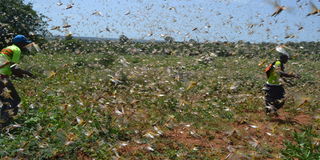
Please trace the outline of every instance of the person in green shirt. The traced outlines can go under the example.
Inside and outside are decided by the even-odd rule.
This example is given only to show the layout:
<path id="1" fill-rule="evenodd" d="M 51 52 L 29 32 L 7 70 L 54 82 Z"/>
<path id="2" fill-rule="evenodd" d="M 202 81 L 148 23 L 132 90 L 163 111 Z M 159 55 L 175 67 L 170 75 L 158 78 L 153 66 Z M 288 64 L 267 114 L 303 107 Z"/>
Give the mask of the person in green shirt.
<path id="1" fill-rule="evenodd" d="M 16 64 L 20 61 L 21 53 L 21 49 L 32 42 L 22 35 L 16 35 L 12 40 L 12 45 L 6 47 L 0 51 L 0 101 L 2 102 L 2 106 L 0 106 L 0 129 L 8 124 L 14 115 L 16 115 L 18 111 L 18 105 L 21 100 L 15 88 L 9 78 L 9 76 L 14 75 L 20 77 L 27 75 L 31 77 L 35 77 L 32 73 L 18 68 Z"/>
<path id="2" fill-rule="evenodd" d="M 271 64 L 266 68 L 267 80 L 267 81 L 263 89 L 265 93 L 265 110 L 267 115 L 273 115 L 278 116 L 277 111 L 278 109 L 282 108 L 285 102 L 285 91 L 283 87 L 283 82 L 285 82 L 284 76 L 285 77 L 301 78 L 299 77 L 301 76 L 294 74 L 290 73 L 290 74 L 285 72 L 284 69 L 285 69 L 284 64 L 286 64 L 289 58 L 289 54 L 286 52 L 279 52 L 281 53 L 280 58 L 281 59 L 277 60 Z"/>

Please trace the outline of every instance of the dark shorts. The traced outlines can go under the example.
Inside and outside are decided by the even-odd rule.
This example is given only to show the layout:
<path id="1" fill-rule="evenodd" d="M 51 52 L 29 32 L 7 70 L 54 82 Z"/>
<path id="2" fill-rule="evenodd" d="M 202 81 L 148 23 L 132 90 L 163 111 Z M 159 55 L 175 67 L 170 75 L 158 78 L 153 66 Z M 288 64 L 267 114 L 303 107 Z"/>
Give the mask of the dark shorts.
<path id="1" fill-rule="evenodd" d="M 265 93 L 265 103 L 267 111 L 268 113 L 268 109 L 272 109 L 276 111 L 277 110 L 281 108 L 284 105 L 285 91 L 282 85 L 273 85 L 265 84 L 264 88 L 263 89 Z"/>
<path id="2" fill-rule="evenodd" d="M 277 99 L 281 99 L 285 97 L 285 91 L 282 85 L 273 85 L 265 84 L 264 90 L 266 94 L 266 96 L 270 97 L 271 98 Z"/>

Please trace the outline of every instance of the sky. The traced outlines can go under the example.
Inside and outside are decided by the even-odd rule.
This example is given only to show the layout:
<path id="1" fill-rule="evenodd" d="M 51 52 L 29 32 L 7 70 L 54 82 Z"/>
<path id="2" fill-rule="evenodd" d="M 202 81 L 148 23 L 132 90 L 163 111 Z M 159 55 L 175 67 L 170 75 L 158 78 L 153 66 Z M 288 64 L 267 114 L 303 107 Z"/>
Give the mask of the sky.
<path id="1" fill-rule="evenodd" d="M 239 40 L 251 42 L 271 42 L 284 43 L 288 41 L 298 42 L 301 41 L 320 41 L 320 14 L 317 15 L 305 16 L 312 11 L 310 2 L 314 3 L 320 9 L 320 0 L 278 0 L 279 4 L 288 8 L 276 16 L 271 16 L 276 10 L 273 0 L 24 0 L 24 3 L 33 3 L 33 9 L 49 18 L 48 28 L 53 35 L 64 35 L 71 32 L 74 36 L 108 38 L 118 38 L 123 34 L 132 39 L 161 40 L 166 36 L 170 36 L 179 41 L 187 41 L 191 39 L 202 41 L 239 41 Z M 57 30 L 50 30 L 57 25 L 61 27 L 66 24 L 72 25 L 70 28 Z M 72 4 L 72 9 L 67 7 Z"/>

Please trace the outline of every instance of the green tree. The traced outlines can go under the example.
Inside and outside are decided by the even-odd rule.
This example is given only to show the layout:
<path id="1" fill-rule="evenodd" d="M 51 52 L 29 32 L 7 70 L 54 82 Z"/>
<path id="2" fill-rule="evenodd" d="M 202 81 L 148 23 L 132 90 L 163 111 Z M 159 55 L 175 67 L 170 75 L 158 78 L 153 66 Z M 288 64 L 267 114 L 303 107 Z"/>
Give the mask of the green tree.
<path id="1" fill-rule="evenodd" d="M 166 43 L 173 43 L 174 42 L 174 38 L 170 36 L 165 36 L 164 39 Z"/>
<path id="2" fill-rule="evenodd" d="M 197 43 L 197 41 L 193 39 L 190 39 L 189 42 L 190 43 L 195 44 L 193 43 Z"/>
<path id="3" fill-rule="evenodd" d="M 125 43 L 129 41 L 129 38 L 128 37 L 124 35 L 120 35 L 119 39 L 120 43 Z"/>
<path id="4" fill-rule="evenodd" d="M 32 9 L 32 3 L 25 4 L 22 0 L 0 0 L 0 46 L 1 48 L 11 42 L 11 39 L 14 35 L 21 34 L 28 36 L 31 40 L 37 41 L 45 35 L 49 34 L 46 28 L 47 24 L 45 20 L 45 16 L 38 13 Z"/>

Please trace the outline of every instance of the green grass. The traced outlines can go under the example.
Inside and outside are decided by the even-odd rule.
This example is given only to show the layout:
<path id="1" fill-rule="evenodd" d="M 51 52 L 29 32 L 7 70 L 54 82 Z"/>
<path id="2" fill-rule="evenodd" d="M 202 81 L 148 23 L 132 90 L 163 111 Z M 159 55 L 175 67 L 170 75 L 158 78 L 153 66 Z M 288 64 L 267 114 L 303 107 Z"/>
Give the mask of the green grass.
<path id="1" fill-rule="evenodd" d="M 4 129 L 0 136 L 0 158 L 51 159 L 78 159 L 84 156 L 99 159 L 108 159 L 119 156 L 123 159 L 224 159 L 229 153 L 227 147 L 231 145 L 237 152 L 246 157 L 275 158 L 280 156 L 279 152 L 283 148 L 282 155 L 294 153 L 295 143 L 286 143 L 284 147 L 281 140 L 290 140 L 297 137 L 290 134 L 293 130 L 299 130 L 306 125 L 286 122 L 276 122 L 265 120 L 262 88 L 265 81 L 264 69 L 256 65 L 263 59 L 257 56 L 249 57 L 239 56 L 217 57 L 209 64 L 197 63 L 198 56 L 160 55 L 137 54 L 139 55 L 98 53 L 82 54 L 48 54 L 42 53 L 26 56 L 22 61 L 21 68 L 27 68 L 37 75 L 37 79 L 17 79 L 13 81 L 22 99 L 20 110 L 11 126 Z M 293 116 L 306 115 L 311 118 L 319 114 L 319 74 L 313 70 L 320 67 L 320 63 L 316 61 L 310 61 L 306 58 L 290 61 L 287 65 L 287 70 L 301 73 L 302 79 L 294 81 L 297 85 L 293 87 L 286 87 L 287 93 L 298 93 L 302 96 L 312 95 L 312 99 L 298 110 L 295 97 L 291 96 L 283 110 L 289 112 Z M 269 137 L 265 132 L 279 135 L 282 139 L 273 143 L 268 142 Z M 253 138 L 258 139 L 260 145 L 255 148 L 248 143 Z M 319 127 L 319 120 L 315 120 L 311 125 L 315 128 Z M 153 134 L 155 138 L 149 138 L 144 135 L 149 132 Z M 124 114 L 117 115 L 115 111 L 124 109 Z M 154 127 L 160 128 L 162 135 L 158 135 Z M 252 124 L 259 125 L 258 129 L 249 128 Z M 238 132 L 238 136 L 230 135 L 234 129 Z M 155 151 L 148 151 L 145 146 L 151 146 Z M 302 152 L 307 152 L 310 148 L 304 148 Z M 296 66 L 293 62 L 304 65 Z M 193 87 L 188 86 L 196 81 Z M 128 146 L 120 146 L 125 142 Z M 208 143 L 215 146 L 209 148 Z"/>
<path id="2" fill-rule="evenodd" d="M 294 132 L 293 135 L 293 142 L 289 141 L 285 142 L 285 148 L 281 152 L 283 156 L 283 159 L 288 160 L 296 159 L 303 160 L 320 159 L 320 148 L 319 139 L 320 137 L 318 132 L 309 127 L 305 129 L 301 132 Z"/>

